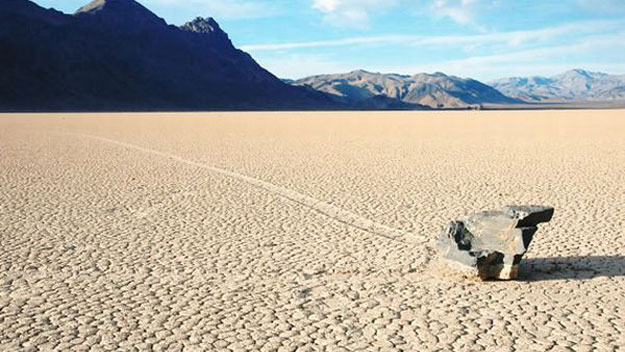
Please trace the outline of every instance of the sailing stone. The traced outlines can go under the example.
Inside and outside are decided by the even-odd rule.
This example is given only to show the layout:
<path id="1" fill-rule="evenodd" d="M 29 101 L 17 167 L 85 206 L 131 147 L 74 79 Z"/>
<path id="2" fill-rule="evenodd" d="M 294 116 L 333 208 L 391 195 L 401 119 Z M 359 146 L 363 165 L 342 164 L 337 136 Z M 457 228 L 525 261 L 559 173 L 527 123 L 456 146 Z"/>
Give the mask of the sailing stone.
<path id="1" fill-rule="evenodd" d="M 478 278 L 483 280 L 492 279 L 510 280 L 518 277 L 519 265 L 523 256 L 527 251 L 537 229 L 537 224 L 548 222 L 553 218 L 554 208 L 542 206 L 505 206 L 502 211 L 485 211 L 472 214 L 462 221 L 454 221 L 450 223 L 442 234 L 438 242 L 438 247 L 443 261 L 466 276 Z"/>

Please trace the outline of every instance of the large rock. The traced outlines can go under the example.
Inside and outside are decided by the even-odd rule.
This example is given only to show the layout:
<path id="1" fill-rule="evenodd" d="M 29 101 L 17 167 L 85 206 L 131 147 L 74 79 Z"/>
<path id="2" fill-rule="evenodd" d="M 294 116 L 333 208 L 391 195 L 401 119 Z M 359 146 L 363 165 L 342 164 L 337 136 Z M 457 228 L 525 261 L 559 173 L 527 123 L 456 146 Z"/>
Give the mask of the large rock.
<path id="1" fill-rule="evenodd" d="M 444 262 L 464 275 L 478 278 L 483 280 L 490 279 L 513 279 L 517 277 L 519 265 L 523 256 L 527 251 L 539 224 L 550 221 L 554 212 L 554 208 L 541 206 L 505 206 L 502 211 L 486 211 L 473 214 L 469 216 L 463 221 L 455 221 L 451 222 L 439 240 L 438 246 Z"/>

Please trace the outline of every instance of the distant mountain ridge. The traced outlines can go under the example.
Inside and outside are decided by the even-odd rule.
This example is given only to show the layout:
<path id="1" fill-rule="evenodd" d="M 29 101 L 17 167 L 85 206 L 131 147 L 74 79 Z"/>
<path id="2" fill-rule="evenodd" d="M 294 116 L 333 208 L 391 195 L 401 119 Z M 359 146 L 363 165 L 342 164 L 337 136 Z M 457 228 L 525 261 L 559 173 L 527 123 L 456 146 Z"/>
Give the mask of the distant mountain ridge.
<path id="1" fill-rule="evenodd" d="M 393 74 L 374 73 L 361 70 L 341 74 L 310 76 L 290 83 L 297 86 L 305 86 L 331 95 L 336 101 L 353 105 L 364 104 L 374 104 L 373 101 L 378 101 L 378 105 L 401 104 L 415 108 L 463 108 L 479 106 L 483 104 L 511 104 L 522 103 L 522 101 L 508 97 L 491 87 L 476 80 L 449 76 L 442 73 L 427 74 L 423 73 L 412 76 Z"/>
<path id="2" fill-rule="evenodd" d="M 558 102 L 603 101 L 625 100 L 625 75 L 611 75 L 603 73 L 586 71 L 581 69 L 574 69 L 561 74 L 550 77 L 535 76 L 531 77 L 516 77 L 500 79 L 489 83 L 504 94 L 531 102 Z"/>
<path id="3" fill-rule="evenodd" d="M 123 110 L 231 110 L 337 109 L 342 107 L 322 93 L 286 84 L 256 63 L 250 55 L 235 48 L 214 19 L 197 18 L 181 27 L 170 25 L 134 0 L 96 0 L 82 7 L 72 16 L 57 11 L 44 9 L 27 0 L 0 0 L 0 110 L 8 111 Z"/>

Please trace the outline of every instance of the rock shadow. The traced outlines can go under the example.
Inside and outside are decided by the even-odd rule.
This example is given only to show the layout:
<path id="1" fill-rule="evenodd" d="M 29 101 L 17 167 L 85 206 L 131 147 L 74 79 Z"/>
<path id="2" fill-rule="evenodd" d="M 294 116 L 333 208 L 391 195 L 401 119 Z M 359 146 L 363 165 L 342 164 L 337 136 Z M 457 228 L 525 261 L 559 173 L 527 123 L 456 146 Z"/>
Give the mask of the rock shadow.
<path id="1" fill-rule="evenodd" d="M 524 259 L 521 263 L 519 275 L 519 280 L 532 281 L 559 280 L 576 279 L 580 280 L 601 277 L 614 277 L 625 276 L 625 256 L 576 256 L 572 257 L 531 258 Z"/>

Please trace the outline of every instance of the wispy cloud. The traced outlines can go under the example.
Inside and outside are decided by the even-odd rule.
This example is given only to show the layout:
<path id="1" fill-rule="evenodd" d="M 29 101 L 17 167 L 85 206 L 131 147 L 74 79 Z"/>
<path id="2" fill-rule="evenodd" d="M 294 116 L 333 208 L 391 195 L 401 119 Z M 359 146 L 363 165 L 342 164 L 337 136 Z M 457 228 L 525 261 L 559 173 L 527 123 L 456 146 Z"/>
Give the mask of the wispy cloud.
<path id="1" fill-rule="evenodd" d="M 321 12 L 324 14 L 324 22 L 331 25 L 339 27 L 348 27 L 362 29 L 370 27 L 370 14 L 373 12 L 382 11 L 394 7 L 398 4 L 398 0 L 312 0 L 312 8 Z"/>
<path id="2" fill-rule="evenodd" d="M 333 60 L 331 55 L 319 54 L 301 54 L 294 53 L 285 55 L 271 55 L 268 57 L 255 57 L 266 69 L 282 78 L 289 78 L 296 79 L 321 73 L 328 74 L 345 72 L 353 69 L 350 63 L 347 63 Z"/>
<path id="3" fill-rule="evenodd" d="M 461 24 L 472 24 L 479 10 L 492 1 L 478 0 L 436 0 L 431 3 L 430 8 L 434 15 L 442 17 L 447 17 Z"/>
<path id="4" fill-rule="evenodd" d="M 415 46 L 427 45 L 432 46 L 445 46 L 469 44 L 474 45 L 488 43 L 503 43 L 509 46 L 517 46 L 528 42 L 545 41 L 561 35 L 574 34 L 595 33 L 612 27 L 616 24 L 611 21 L 587 21 L 533 30 L 504 32 L 496 33 L 461 36 L 425 36 L 403 35 L 393 35 L 358 37 L 354 37 L 335 40 L 282 43 L 244 44 L 241 49 L 248 51 L 280 51 L 296 49 L 329 47 L 348 46 L 371 44 Z"/>
<path id="5" fill-rule="evenodd" d="M 529 49 L 512 51 L 488 55 L 472 56 L 465 58 L 411 66 L 397 66 L 381 67 L 385 71 L 410 74 L 421 72 L 443 71 L 449 74 L 464 76 L 487 80 L 515 75 L 547 75 L 557 72 L 580 67 L 587 69 L 616 73 L 625 71 L 625 64 L 621 61 L 586 60 L 578 59 L 573 66 L 564 58 L 571 57 L 590 52 L 603 52 L 612 51 L 618 53 L 625 53 L 625 43 L 622 39 L 625 34 L 620 32 L 607 35 L 594 35 L 573 43 Z"/>
<path id="6" fill-rule="evenodd" d="M 473 77 L 484 81 L 514 75 L 549 75 L 574 68 L 581 68 L 616 73 L 625 72 L 625 31 L 619 21 L 585 21 L 541 29 L 465 36 L 387 36 L 351 38 L 328 41 L 255 45 L 243 47 L 247 50 L 256 51 L 255 58 L 281 76 L 297 78 L 316 74 L 345 72 L 360 68 L 378 72 L 390 72 L 404 74 L 441 71 L 450 74 L 466 77 Z M 379 62 L 365 61 L 342 55 L 331 54 L 344 50 L 308 50 L 304 52 L 295 49 L 309 48 L 313 49 L 330 46 L 347 46 L 346 50 L 356 50 L 353 46 L 360 46 L 367 52 L 376 52 L 366 45 L 413 46 L 420 47 L 416 52 L 421 53 L 415 63 L 410 57 L 400 60 Z M 464 45 L 477 45 L 480 49 L 473 52 L 460 52 L 456 50 L 452 59 L 428 59 L 428 53 L 435 52 L 440 48 L 445 52 Z M 320 57 L 319 52 L 327 54 Z"/>
<path id="7" fill-rule="evenodd" d="M 609 35 L 594 36 L 569 44 L 551 46 L 492 55 L 471 57 L 463 60 L 455 61 L 457 63 L 466 63 L 480 65 L 484 65 L 497 63 L 518 62 L 538 62 L 556 57 L 561 57 L 568 54 L 574 54 L 591 50 L 603 49 L 620 50 L 625 49 L 625 42 L 621 39 L 625 37 L 625 33 L 616 33 Z M 453 61 L 448 63 L 455 63 Z"/>
<path id="8" fill-rule="evenodd" d="M 363 29 L 369 28 L 371 17 L 378 13 L 393 9 L 399 5 L 403 6 L 409 11 L 423 12 L 423 10 L 429 11 L 435 16 L 443 18 L 449 18 L 461 24 L 474 24 L 477 15 L 497 3 L 497 0 L 312 0 L 312 8 L 321 12 L 324 14 L 324 22 L 339 27 L 349 27 Z"/>
<path id="9" fill-rule="evenodd" d="M 616 13 L 621 14 L 625 13 L 625 3 L 621 0 L 577 0 L 578 5 L 585 9 L 593 12 L 606 13 L 610 13 L 614 14 Z"/>

